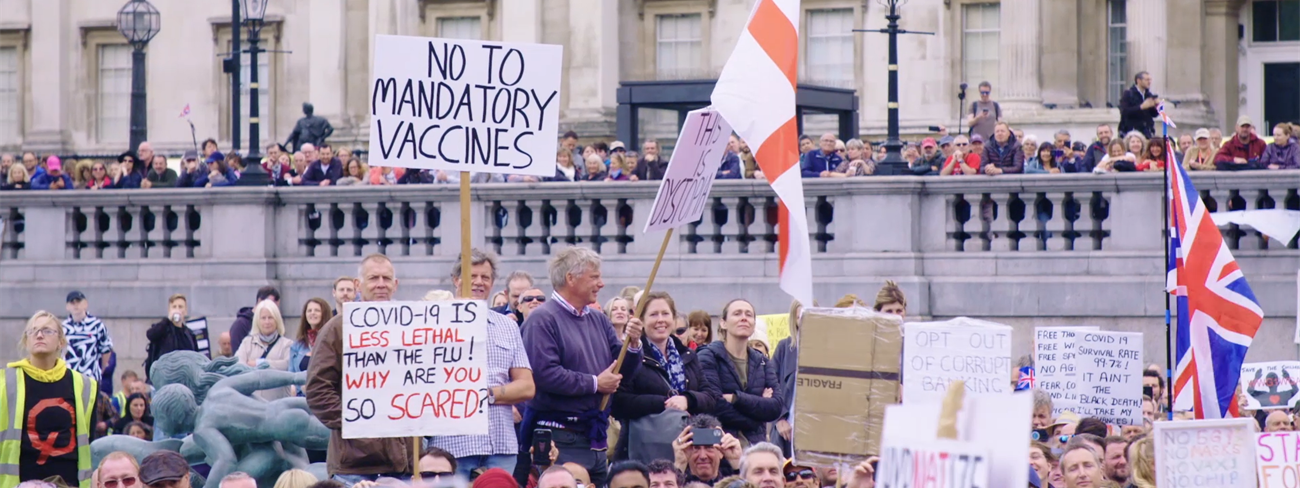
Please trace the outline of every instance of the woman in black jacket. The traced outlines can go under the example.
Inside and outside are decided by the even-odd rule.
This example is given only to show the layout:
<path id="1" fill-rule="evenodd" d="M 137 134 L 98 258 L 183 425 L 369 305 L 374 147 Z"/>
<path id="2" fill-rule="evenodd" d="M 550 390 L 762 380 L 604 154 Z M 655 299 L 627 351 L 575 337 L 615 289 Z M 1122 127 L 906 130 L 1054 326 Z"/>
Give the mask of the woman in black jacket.
<path id="1" fill-rule="evenodd" d="M 768 440 L 766 423 L 778 420 L 784 409 L 783 396 L 776 372 L 775 364 L 760 352 L 747 346 L 755 330 L 757 319 L 752 304 L 742 298 L 730 301 L 724 308 L 719 331 L 724 341 L 714 342 L 700 349 L 699 356 L 707 376 L 716 380 L 724 401 L 719 403 L 714 413 L 722 423 L 725 431 L 739 438 L 747 439 L 750 445 Z"/>
<path id="2" fill-rule="evenodd" d="M 647 303 L 640 317 L 645 325 L 642 341 L 643 363 L 634 375 L 624 380 L 612 399 L 612 415 L 623 423 L 614 459 L 628 459 L 628 424 L 632 420 L 674 409 L 694 414 L 713 412 L 722 395 L 716 384 L 709 378 L 695 353 L 674 336 L 677 313 L 673 299 L 667 292 L 651 292 L 645 299 Z"/>

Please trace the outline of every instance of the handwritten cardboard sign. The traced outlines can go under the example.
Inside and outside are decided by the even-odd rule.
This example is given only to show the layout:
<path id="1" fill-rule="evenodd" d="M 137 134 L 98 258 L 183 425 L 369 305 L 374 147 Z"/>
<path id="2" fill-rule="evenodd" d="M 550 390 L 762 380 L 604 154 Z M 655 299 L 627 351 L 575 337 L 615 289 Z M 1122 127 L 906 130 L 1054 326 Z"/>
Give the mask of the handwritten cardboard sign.
<path id="1" fill-rule="evenodd" d="M 352 302 L 344 305 L 343 318 L 344 341 L 343 356 L 343 438 L 367 438 L 488 434 L 489 421 L 486 409 L 487 323 L 488 304 L 468 299 L 435 302 Z"/>
<path id="2" fill-rule="evenodd" d="M 1273 362 L 1251 363 L 1243 364 L 1241 375 L 1248 404 L 1247 409 L 1273 409 L 1295 407 L 1300 401 L 1300 361 L 1277 361 Z"/>
<path id="3" fill-rule="evenodd" d="M 706 207 L 715 176 L 725 155 L 732 129 L 720 113 L 709 107 L 688 112 L 645 227 L 644 232 L 662 231 L 700 220 Z"/>
<path id="4" fill-rule="evenodd" d="M 876 473 L 876 486 L 883 488 L 987 488 L 990 474 L 990 460 L 988 450 L 973 443 L 951 440 L 908 441 L 900 444 L 886 444 L 882 446 L 879 464 Z"/>
<path id="5" fill-rule="evenodd" d="M 1249 418 L 1164 422 L 1155 422 L 1153 431 L 1156 459 L 1157 485 L 1161 488 L 1256 488 L 1256 425 L 1254 420 Z"/>
<path id="6" fill-rule="evenodd" d="M 1078 407 L 1079 397 L 1077 374 L 1074 349 L 1076 345 L 1075 336 L 1079 331 L 1097 330 L 1097 327 L 1036 327 L 1034 343 L 1036 387 L 1050 394 L 1053 400 L 1053 418 L 1058 417 L 1065 410 L 1073 411 Z"/>
<path id="7" fill-rule="evenodd" d="M 375 38 L 371 96 L 370 165 L 441 170 L 520 174 L 548 177 L 555 175 L 561 75 L 563 50 L 561 46 L 380 35 Z"/>
<path id="8" fill-rule="evenodd" d="M 1256 458 L 1259 484 L 1261 488 L 1292 488 L 1300 486 L 1300 433 L 1294 432 L 1257 433 L 1254 451 Z"/>
<path id="9" fill-rule="evenodd" d="M 1110 426 L 1142 425 L 1142 333 L 1090 331 L 1076 333 L 1075 355 L 1079 389 L 1078 413 L 1080 417 L 1098 417 Z"/>
<path id="10" fill-rule="evenodd" d="M 1011 392 L 1011 326 L 963 318 L 945 322 L 909 323 L 904 325 L 903 401 L 906 405 L 918 401 L 941 401 L 949 384 L 956 380 L 964 380 L 968 394 L 999 394 Z"/>
<path id="11" fill-rule="evenodd" d="M 967 395 L 957 418 L 957 440 L 975 445 L 989 456 L 989 482 L 981 487 L 1015 487 L 1028 486 L 1028 473 L 1025 460 L 1029 454 L 1029 442 L 1025 441 L 1031 435 L 1032 393 L 1022 391 L 1003 395 Z M 936 426 L 942 407 L 940 400 L 886 406 L 881 446 L 910 445 L 914 442 L 936 440 Z M 935 485 L 919 484 L 917 488 Z"/>

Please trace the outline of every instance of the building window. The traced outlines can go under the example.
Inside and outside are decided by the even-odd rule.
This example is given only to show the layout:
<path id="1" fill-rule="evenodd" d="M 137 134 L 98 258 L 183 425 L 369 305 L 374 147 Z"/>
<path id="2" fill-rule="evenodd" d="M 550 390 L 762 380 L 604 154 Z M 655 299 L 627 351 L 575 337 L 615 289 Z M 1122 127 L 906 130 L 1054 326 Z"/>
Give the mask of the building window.
<path id="1" fill-rule="evenodd" d="M 479 17 L 443 17 L 438 19 L 438 36 L 442 38 L 457 39 L 478 40 L 482 39 L 481 29 L 482 23 Z"/>
<path id="2" fill-rule="evenodd" d="M 271 123 L 275 118 L 270 95 L 272 91 L 274 78 L 270 66 L 270 58 L 274 53 L 260 52 L 258 56 L 259 116 L 259 142 L 264 146 L 270 141 Z M 245 145 L 249 144 L 247 138 L 250 125 L 249 117 L 250 111 L 251 54 L 246 52 L 241 55 L 240 80 L 240 128 Z M 271 40 L 264 38 L 259 42 L 259 50 L 270 49 Z"/>
<path id="3" fill-rule="evenodd" d="M 1300 41 L 1300 0 L 1255 0 L 1252 4 L 1252 42 L 1271 42 Z"/>
<path id="4" fill-rule="evenodd" d="M 843 9 L 821 9 L 808 11 L 806 48 L 803 79 L 813 84 L 843 88 L 852 88 L 854 84 L 854 23 L 853 8 Z"/>
<path id="5" fill-rule="evenodd" d="M 96 128 L 98 142 L 125 142 L 129 141 L 130 125 L 130 106 L 132 67 L 132 48 L 126 44 L 103 44 L 98 47 L 98 99 Z"/>
<path id="6" fill-rule="evenodd" d="M 963 5 L 962 72 L 964 81 L 971 84 L 988 81 L 995 87 L 999 86 L 999 61 L 1000 3 L 976 3 Z"/>
<path id="7" fill-rule="evenodd" d="M 1126 10 L 1127 6 L 1127 0 L 1107 0 L 1108 49 L 1107 54 L 1107 99 L 1109 106 L 1118 107 L 1120 98 L 1128 86 L 1127 43 Z"/>
<path id="8" fill-rule="evenodd" d="M 701 76 L 701 53 L 702 47 L 701 14 L 668 14 L 656 16 L 656 72 L 658 79 L 685 79 Z"/>
<path id="9" fill-rule="evenodd" d="M 19 103 L 21 94 L 18 72 L 19 65 L 18 49 L 12 48 L 0 48 L 0 145 L 19 143 L 20 135 L 21 107 Z"/>

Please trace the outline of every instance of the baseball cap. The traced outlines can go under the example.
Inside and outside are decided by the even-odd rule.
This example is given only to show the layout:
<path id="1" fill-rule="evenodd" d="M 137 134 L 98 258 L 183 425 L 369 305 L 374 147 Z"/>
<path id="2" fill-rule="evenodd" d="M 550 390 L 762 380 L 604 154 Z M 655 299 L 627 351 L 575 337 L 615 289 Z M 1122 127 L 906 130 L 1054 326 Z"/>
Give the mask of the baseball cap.
<path id="1" fill-rule="evenodd" d="M 938 142 L 940 146 L 942 146 L 949 145 L 953 143 L 955 139 L 953 136 L 945 136 L 938 141 Z"/>
<path id="2" fill-rule="evenodd" d="M 807 470 L 813 471 L 816 475 L 816 471 L 813 467 L 796 464 L 793 461 L 793 459 L 787 459 L 783 467 L 783 475 L 788 475 L 792 473 L 796 473 L 800 471 Z"/>
<path id="3" fill-rule="evenodd" d="M 1237 127 L 1246 126 L 1254 126 L 1249 116 L 1245 115 L 1242 115 L 1238 117 L 1236 124 Z"/>
<path id="4" fill-rule="evenodd" d="M 218 151 L 214 151 L 216 152 L 211 153 L 208 157 L 204 162 L 207 163 L 224 160 L 226 155 Z"/>
<path id="5" fill-rule="evenodd" d="M 198 151 L 193 150 L 188 150 L 183 153 L 182 160 L 184 161 L 191 160 L 195 160 L 199 159 Z"/>
<path id="6" fill-rule="evenodd" d="M 973 143 L 983 143 L 984 139 L 982 135 L 978 134 L 973 134 L 970 138 L 970 142 Z"/>
<path id="7" fill-rule="evenodd" d="M 61 171 L 61 167 L 62 167 L 60 159 L 56 156 L 50 156 L 47 160 L 47 171 Z"/>
<path id="8" fill-rule="evenodd" d="M 927 137 L 922 141 L 921 146 L 923 148 L 928 146 L 931 147 L 937 147 L 937 144 L 934 138 Z"/>
<path id="9" fill-rule="evenodd" d="M 80 291 L 74 290 L 67 294 L 66 300 L 67 303 L 71 303 L 77 301 L 85 300 L 86 296 Z"/>
<path id="10" fill-rule="evenodd" d="M 621 141 L 616 140 L 609 144 L 610 151 L 622 150 L 626 152 L 625 144 Z"/>
<path id="11" fill-rule="evenodd" d="M 1209 138 L 1209 133 L 1208 129 L 1204 128 L 1200 128 L 1195 131 L 1194 135 L 1194 139 L 1198 140 L 1204 138 Z"/>
<path id="12" fill-rule="evenodd" d="M 160 450 L 150 454 L 141 461 L 139 470 L 141 482 L 147 485 L 151 485 L 163 481 L 177 481 L 185 477 L 189 472 L 189 464 L 180 454 L 174 451 Z"/>

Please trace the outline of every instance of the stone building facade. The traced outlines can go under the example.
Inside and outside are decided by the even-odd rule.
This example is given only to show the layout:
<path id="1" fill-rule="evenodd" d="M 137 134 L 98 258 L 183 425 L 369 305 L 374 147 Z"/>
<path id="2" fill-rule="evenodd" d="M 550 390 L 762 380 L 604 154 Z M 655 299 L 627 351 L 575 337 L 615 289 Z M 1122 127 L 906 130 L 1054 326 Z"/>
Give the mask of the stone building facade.
<path id="1" fill-rule="evenodd" d="M 1300 42 L 1293 0 L 913 0 L 901 6 L 903 28 L 936 35 L 909 35 L 900 39 L 902 124 L 905 133 L 917 135 L 933 124 L 958 125 L 957 85 L 968 82 L 968 104 L 981 80 L 990 81 L 1008 119 L 1037 134 L 1065 127 L 1089 136 L 1097 123 L 1118 121 L 1117 111 L 1106 108 L 1140 69 L 1154 74 L 1156 92 L 1179 103 L 1173 114 L 1184 126 L 1229 125 L 1241 112 L 1261 123 L 1300 112 L 1300 86 L 1287 73 L 1300 72 Z M 754 0 L 272 0 L 262 47 L 275 52 L 260 55 L 263 140 L 284 140 L 307 100 L 338 129 L 333 140 L 359 148 L 368 140 L 368 76 L 372 38 L 379 33 L 563 44 L 565 48 L 561 124 L 590 139 L 613 136 L 617 89 L 621 80 L 712 78 L 726 61 Z M 130 48 L 113 24 L 122 0 L 0 0 L 0 150 L 26 149 L 75 153 L 114 153 L 125 149 L 129 126 Z M 147 48 L 149 139 L 163 152 L 181 151 L 210 136 L 231 147 L 230 84 L 221 62 L 230 50 L 230 4 L 223 1 L 151 0 L 162 14 L 162 31 Z M 885 129 L 887 36 L 854 31 L 884 27 L 885 6 L 870 0 L 803 0 L 801 23 L 801 78 L 807 83 L 853 89 L 860 95 L 860 126 L 865 136 L 878 137 Z M 188 104 L 190 116 L 177 117 Z"/>

